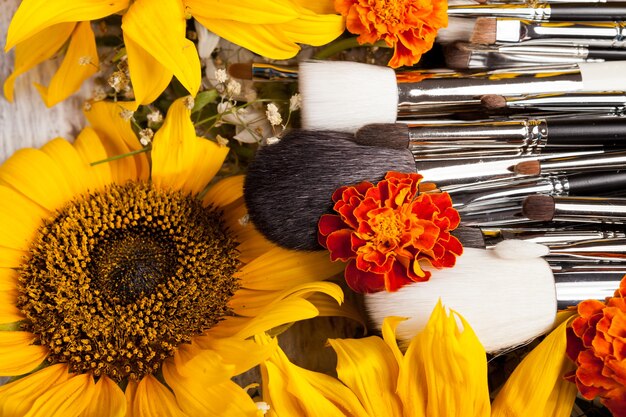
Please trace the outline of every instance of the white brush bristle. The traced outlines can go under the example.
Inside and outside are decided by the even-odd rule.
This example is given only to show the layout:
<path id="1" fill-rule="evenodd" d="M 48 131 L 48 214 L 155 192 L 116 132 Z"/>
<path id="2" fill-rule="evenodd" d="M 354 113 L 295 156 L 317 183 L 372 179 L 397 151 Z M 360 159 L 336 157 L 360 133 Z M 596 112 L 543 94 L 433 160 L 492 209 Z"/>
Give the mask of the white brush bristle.
<path id="1" fill-rule="evenodd" d="M 448 27 L 439 29 L 437 33 L 437 42 L 444 44 L 460 41 L 468 42 L 473 32 L 476 19 L 468 18 L 448 17 Z"/>
<path id="2" fill-rule="evenodd" d="M 542 257 L 548 255 L 550 251 L 548 247 L 537 243 L 514 239 L 508 239 L 498 243 L 493 249 L 498 256 L 503 259 L 525 259 Z"/>
<path id="3" fill-rule="evenodd" d="M 398 97 L 395 73 L 391 68 L 352 62 L 318 61 L 309 61 L 299 64 L 299 87 L 302 99 L 301 114 L 303 127 L 307 129 L 320 130 L 333 130 L 354 132 L 365 124 L 378 123 L 395 123 L 397 114 Z"/>
<path id="4" fill-rule="evenodd" d="M 464 317 L 472 327 L 487 352 L 495 353 L 523 343 L 548 331 L 553 325 L 557 309 L 554 279 L 549 266 L 542 258 L 520 259 L 502 259 L 489 250 L 466 248 L 454 267 L 432 271 L 430 281 L 410 284 L 395 292 L 381 292 L 365 295 L 365 303 L 371 319 L 379 329 L 385 317 L 396 316 L 409 318 L 398 326 L 397 338 L 406 343 L 424 328 L 439 298 L 446 307 L 456 311 Z"/>

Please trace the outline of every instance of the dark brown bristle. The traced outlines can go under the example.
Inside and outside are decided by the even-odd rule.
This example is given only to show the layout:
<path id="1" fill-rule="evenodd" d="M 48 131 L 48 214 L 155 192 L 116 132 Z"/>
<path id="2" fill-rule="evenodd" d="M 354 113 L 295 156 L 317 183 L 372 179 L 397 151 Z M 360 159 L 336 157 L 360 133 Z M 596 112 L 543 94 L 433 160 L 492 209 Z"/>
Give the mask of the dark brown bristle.
<path id="1" fill-rule="evenodd" d="M 475 25 L 474 30 L 470 39 L 470 43 L 484 44 L 489 45 L 495 43 L 497 34 L 497 19 L 490 17 L 482 17 L 477 19 Z"/>
<path id="2" fill-rule="evenodd" d="M 488 94 L 481 97 L 481 103 L 486 109 L 491 110 L 497 110 L 505 108 L 507 104 L 506 98 L 500 95 L 494 94 Z"/>
<path id="3" fill-rule="evenodd" d="M 535 176 L 541 174 L 541 165 L 539 161 L 535 160 L 529 161 L 524 161 L 517 164 L 514 168 L 514 173 L 521 175 L 526 175 Z"/>
<path id="4" fill-rule="evenodd" d="M 239 63 L 235 63 L 228 66 L 228 73 L 231 77 L 241 79 L 250 80 L 253 78 L 252 69 L 252 64 Z"/>
<path id="5" fill-rule="evenodd" d="M 444 48 L 444 57 L 447 67 L 454 69 L 467 69 L 469 66 L 469 62 L 472 52 L 472 51 L 465 48 L 460 45 L 454 44 Z"/>
<path id="6" fill-rule="evenodd" d="M 458 238 L 463 247 L 468 247 L 482 249 L 486 247 L 483 233 L 479 228 L 469 227 L 459 227 L 450 233 Z"/>
<path id="7" fill-rule="evenodd" d="M 372 123 L 364 126 L 358 129 L 355 134 L 355 142 L 361 145 L 370 146 L 385 147 L 395 149 L 407 149 L 409 144 L 409 129 L 407 124 L 399 123 Z"/>
<path id="8" fill-rule="evenodd" d="M 531 220 L 548 221 L 552 220 L 554 215 L 555 205 L 553 197 L 545 195 L 531 195 L 524 199 L 522 207 L 522 212 L 524 216 Z"/>

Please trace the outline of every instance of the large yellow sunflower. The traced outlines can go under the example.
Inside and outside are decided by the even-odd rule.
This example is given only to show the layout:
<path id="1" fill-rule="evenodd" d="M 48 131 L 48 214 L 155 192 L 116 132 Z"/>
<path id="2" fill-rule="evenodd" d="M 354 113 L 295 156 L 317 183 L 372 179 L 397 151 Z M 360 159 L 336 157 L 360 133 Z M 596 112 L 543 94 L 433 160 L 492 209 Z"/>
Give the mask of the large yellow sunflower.
<path id="1" fill-rule="evenodd" d="M 485 351 L 469 325 L 461 316 L 455 313 L 448 315 L 439 303 L 434 310 L 425 329 L 413 338 L 405 354 L 400 350 L 395 340 L 395 328 L 402 319 L 395 317 L 385 319 L 382 329 L 383 338 L 375 336 L 361 339 L 338 339 L 329 341 L 337 356 L 338 379 L 301 368 L 291 363 L 279 348 L 262 366 L 263 382 L 263 398 L 270 406 L 269 417 L 312 416 L 336 417 L 514 417 L 537 416 L 569 417 L 577 390 L 562 377 L 574 366 L 565 355 L 566 342 L 565 329 L 568 323 L 563 323 L 523 360 L 491 405 L 487 380 L 487 364 Z M 267 343 L 272 339 L 258 335 L 257 339 Z"/>
<path id="2" fill-rule="evenodd" d="M 146 153 L 91 166 L 91 162 L 138 150 L 140 146 L 127 121 L 118 116 L 120 108 L 114 103 L 96 102 L 85 112 L 92 126 L 82 131 L 73 145 L 62 139 L 55 139 L 40 148 L 16 151 L 0 168 L 0 376 L 22 376 L 0 388 L 0 416 L 257 416 L 258 409 L 246 393 L 230 378 L 258 364 L 272 353 L 275 343 L 259 347 L 250 337 L 283 324 L 315 316 L 320 312 L 307 297 L 330 297 L 341 301 L 342 291 L 334 284 L 320 281 L 340 271 L 321 253 L 295 253 L 271 245 L 247 221 L 242 195 L 242 177 L 229 177 L 204 190 L 224 161 L 228 149 L 196 136 L 190 119 L 189 98 L 174 102 L 161 129 L 155 134 L 150 162 Z"/>
<path id="3" fill-rule="evenodd" d="M 122 26 L 130 73 L 136 100 L 140 104 L 148 104 L 155 100 L 168 84 L 174 75 L 193 96 L 197 93 L 201 82 L 200 62 L 194 44 L 186 38 L 186 18 L 192 17 L 216 34 L 265 57 L 276 59 L 292 58 L 301 49 L 297 44 L 323 45 L 338 37 L 344 30 L 344 21 L 340 15 L 317 13 L 300 4 L 303 0 L 156 0 L 23 0 L 12 21 L 7 34 L 6 51 L 16 46 L 16 61 L 14 73 L 4 84 L 5 95 L 10 101 L 13 96 L 13 85 L 15 77 L 56 54 L 71 36 L 70 45 L 57 78 L 65 78 L 70 84 L 53 81 L 48 90 L 41 88 L 48 105 L 52 105 L 75 92 L 82 81 L 94 73 L 97 66 L 97 57 L 90 46 L 95 45 L 88 21 L 104 18 L 113 14 L 123 14 Z M 314 8 L 318 10 L 332 8 L 332 0 L 322 0 Z"/>

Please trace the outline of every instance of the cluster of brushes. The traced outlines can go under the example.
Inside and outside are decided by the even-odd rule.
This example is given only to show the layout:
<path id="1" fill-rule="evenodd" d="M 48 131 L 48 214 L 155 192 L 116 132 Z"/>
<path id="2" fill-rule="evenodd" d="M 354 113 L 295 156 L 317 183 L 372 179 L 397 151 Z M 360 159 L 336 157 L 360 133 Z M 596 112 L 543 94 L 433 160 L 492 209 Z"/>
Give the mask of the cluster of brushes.
<path id="1" fill-rule="evenodd" d="M 387 315 L 412 317 L 398 328 L 398 337 L 408 339 L 423 326 L 438 298 L 465 315 L 490 353 L 511 348 L 551 328 L 557 309 L 573 305 L 584 299 L 611 296 L 626 272 L 626 121 L 623 116 L 626 105 L 626 30 L 619 21 L 626 19 L 626 3 L 557 2 L 542 4 L 495 3 L 449 6 L 450 27 L 439 35 L 439 41 L 448 44 L 446 55 L 450 68 L 394 71 L 389 68 L 348 62 L 302 62 L 297 70 L 260 64 L 245 68 L 245 78 L 298 79 L 302 100 L 302 129 L 289 131 L 279 143 L 260 149 L 246 179 L 245 196 L 253 224 L 269 239 L 287 248 L 318 251 L 317 224 L 321 215 L 332 211 L 331 195 L 339 186 L 381 180 L 388 171 L 415 172 L 438 188 L 425 187 L 426 192 L 448 192 L 461 215 L 462 227 L 457 234 L 467 248 L 454 268 L 433 271 L 430 281 L 405 286 L 395 293 L 366 294 L 366 305 L 376 325 Z"/>

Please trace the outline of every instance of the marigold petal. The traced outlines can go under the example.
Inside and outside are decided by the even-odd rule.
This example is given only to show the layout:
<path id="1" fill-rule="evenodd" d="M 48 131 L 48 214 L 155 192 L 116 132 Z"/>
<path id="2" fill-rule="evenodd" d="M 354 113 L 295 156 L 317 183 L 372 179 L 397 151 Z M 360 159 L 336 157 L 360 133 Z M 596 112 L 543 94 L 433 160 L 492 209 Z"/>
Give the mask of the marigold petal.
<path id="1" fill-rule="evenodd" d="M 327 247 L 330 252 L 330 260 L 335 261 L 340 260 L 345 262 L 356 255 L 351 246 L 351 237 L 353 232 L 348 229 L 340 229 L 329 234 L 326 241 Z"/>
<path id="2" fill-rule="evenodd" d="M 369 293 L 381 291 L 385 288 L 384 274 L 378 274 L 361 270 L 356 265 L 356 260 L 351 260 L 346 266 L 344 276 L 347 284 L 352 290 L 358 293 Z"/>

